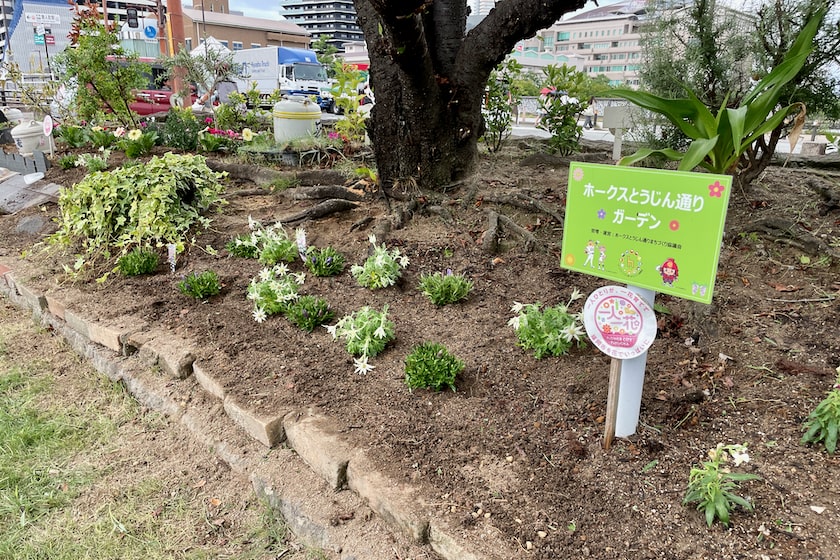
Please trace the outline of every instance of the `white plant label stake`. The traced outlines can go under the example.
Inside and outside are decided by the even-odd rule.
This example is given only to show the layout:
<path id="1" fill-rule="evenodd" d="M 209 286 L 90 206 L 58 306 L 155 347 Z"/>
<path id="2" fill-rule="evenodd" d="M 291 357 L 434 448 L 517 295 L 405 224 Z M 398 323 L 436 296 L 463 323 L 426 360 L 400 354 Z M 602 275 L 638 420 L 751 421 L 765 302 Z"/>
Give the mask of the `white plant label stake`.
<path id="1" fill-rule="evenodd" d="M 171 275 L 175 273 L 176 263 L 176 259 L 177 249 L 176 244 L 171 243 L 167 245 L 167 260 L 170 266 Z"/>

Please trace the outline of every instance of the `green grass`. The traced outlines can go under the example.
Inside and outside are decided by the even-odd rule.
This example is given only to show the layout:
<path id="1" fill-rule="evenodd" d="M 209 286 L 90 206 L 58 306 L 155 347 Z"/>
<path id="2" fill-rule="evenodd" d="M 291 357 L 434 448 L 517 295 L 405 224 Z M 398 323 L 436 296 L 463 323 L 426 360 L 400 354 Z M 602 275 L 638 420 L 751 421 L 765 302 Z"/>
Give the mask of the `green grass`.
<path id="1" fill-rule="evenodd" d="M 212 503 L 211 495 L 196 486 L 196 474 L 175 466 L 170 470 L 147 472 L 143 462 L 133 465 L 135 449 L 122 441 L 121 433 L 156 434 L 154 444 L 166 438 L 167 420 L 155 412 L 144 413 L 121 384 L 115 384 L 83 365 L 68 349 L 30 323 L 5 320 L 0 333 L 0 559 L 29 560 L 197 560 L 223 558 L 254 560 L 280 556 L 293 560 L 319 558 L 317 551 L 299 551 L 290 543 L 294 537 L 274 511 L 252 499 L 237 500 L 232 503 Z M 19 348 L 33 339 L 38 339 L 28 354 Z M 227 522 L 228 517 L 238 519 L 231 528 Z"/>

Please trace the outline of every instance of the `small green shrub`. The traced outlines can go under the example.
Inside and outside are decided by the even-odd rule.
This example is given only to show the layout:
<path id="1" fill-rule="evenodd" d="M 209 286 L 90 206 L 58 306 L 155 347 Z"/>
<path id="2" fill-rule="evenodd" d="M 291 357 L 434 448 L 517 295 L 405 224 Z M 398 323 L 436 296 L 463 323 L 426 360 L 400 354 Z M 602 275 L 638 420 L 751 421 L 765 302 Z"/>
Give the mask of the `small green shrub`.
<path id="1" fill-rule="evenodd" d="M 285 314 L 286 317 L 295 325 L 308 332 L 312 332 L 314 328 L 331 320 L 334 315 L 334 311 L 330 310 L 328 302 L 322 298 L 318 298 L 310 295 L 306 295 L 300 297 L 290 305 Z"/>
<path id="2" fill-rule="evenodd" d="M 100 149 L 108 149 L 114 145 L 116 141 L 116 137 L 113 132 L 100 126 L 92 126 L 88 132 L 88 137 L 94 148 Z"/>
<path id="3" fill-rule="evenodd" d="M 89 172 L 93 173 L 107 170 L 108 166 L 108 161 L 110 154 L 110 150 L 105 150 L 99 154 L 91 154 L 87 153 L 79 155 L 76 160 L 75 165 L 79 167 L 85 167 Z"/>
<path id="4" fill-rule="evenodd" d="M 198 137 L 205 124 L 199 121 L 190 108 L 182 108 L 172 107 L 168 113 L 161 134 L 161 141 L 164 145 L 185 151 L 196 151 L 198 144 Z"/>
<path id="5" fill-rule="evenodd" d="M 234 238 L 225 245 L 225 249 L 233 256 L 244 258 L 256 259 L 259 255 L 259 251 L 256 245 L 252 243 L 252 236 L 249 234 L 241 234 Z"/>
<path id="6" fill-rule="evenodd" d="M 438 391 L 448 388 L 455 391 L 455 378 L 464 368 L 464 363 L 451 354 L 442 344 L 431 342 L 426 342 L 414 348 L 405 361 L 405 381 L 410 389 L 423 388 L 428 388 Z"/>
<path id="7" fill-rule="evenodd" d="M 339 337 L 345 339 L 347 351 L 354 356 L 374 356 L 380 353 L 395 336 L 395 324 L 387 318 L 388 307 L 386 304 L 381 312 L 366 306 L 351 314 L 340 319 L 336 325 L 328 326 L 327 330 L 335 339 Z"/>
<path id="8" fill-rule="evenodd" d="M 831 456 L 835 453 L 840 425 L 840 367 L 837 368 L 838 377 L 832 389 L 828 394 L 809 415 L 804 425 L 806 431 L 801 440 L 802 444 L 812 443 L 816 444 L 823 443 L 826 450 Z"/>
<path id="9" fill-rule="evenodd" d="M 350 272 L 361 286 L 371 289 L 377 289 L 387 287 L 395 284 L 402 274 L 402 268 L 408 266 L 409 260 L 407 256 L 401 254 L 398 248 L 388 251 L 384 244 L 376 246 L 376 236 L 371 235 L 368 240 L 373 246 L 373 254 L 368 257 L 363 265 L 353 265 Z"/>
<path id="10" fill-rule="evenodd" d="M 210 269 L 199 274 L 194 272 L 186 276 L 178 285 L 179 290 L 186 295 L 198 299 L 204 299 L 218 294 L 221 290 L 221 285 L 217 274 Z"/>
<path id="11" fill-rule="evenodd" d="M 692 467 L 689 477 L 689 484 L 683 501 L 684 505 L 696 503 L 698 510 L 704 511 L 706 523 L 710 527 L 717 518 L 725 525 L 729 524 L 731 511 L 738 505 L 748 511 L 753 511 L 753 506 L 749 501 L 736 493 L 741 482 L 761 478 L 756 475 L 748 473 L 734 473 L 728 463 L 731 458 L 734 468 L 750 461 L 746 445 L 728 445 L 718 444 L 716 448 L 710 450 L 708 454 L 710 460 L 702 462 L 700 466 Z"/>
<path id="12" fill-rule="evenodd" d="M 77 155 L 71 154 L 67 154 L 59 157 L 58 162 L 59 167 L 64 170 L 70 169 L 76 166 L 78 159 Z"/>
<path id="13" fill-rule="evenodd" d="M 282 263 L 270 268 L 262 268 L 257 278 L 252 278 L 247 291 L 247 299 L 254 301 L 253 319 L 259 323 L 264 322 L 268 316 L 287 312 L 290 307 L 298 298 L 299 286 L 303 284 L 306 276 L 302 273 L 289 273 L 286 263 Z"/>
<path id="14" fill-rule="evenodd" d="M 423 293 L 437 306 L 441 306 L 460 301 L 466 298 L 473 287 L 473 283 L 462 274 L 454 275 L 451 270 L 447 270 L 445 275 L 439 272 L 432 274 L 422 274 L 418 289 Z"/>
<path id="15" fill-rule="evenodd" d="M 297 258 L 298 252 L 297 245 L 294 240 L 280 236 L 264 239 L 264 243 L 259 254 L 259 262 L 265 265 L 271 266 L 281 262 L 292 262 Z"/>
<path id="16" fill-rule="evenodd" d="M 331 247 L 326 247 L 321 249 L 314 247 L 309 247 L 306 252 L 306 258 L 305 263 L 308 269 L 316 276 L 323 277 L 334 276 L 340 274 L 344 267 L 345 263 L 343 255 Z"/>
<path id="17" fill-rule="evenodd" d="M 117 266 L 120 272 L 126 276 L 134 276 L 154 273 L 159 264 L 159 256 L 156 252 L 149 248 L 140 248 L 138 247 L 118 259 Z"/>
<path id="18" fill-rule="evenodd" d="M 153 131 L 144 132 L 138 129 L 134 129 L 130 131 L 118 141 L 118 147 L 124 151 L 125 155 L 129 158 L 135 158 L 149 154 L 155 146 L 158 138 L 157 132 Z"/>
<path id="19" fill-rule="evenodd" d="M 579 345 L 583 345 L 584 332 L 579 314 L 573 313 L 567 308 L 572 302 L 582 297 L 579 291 L 575 289 L 567 305 L 561 304 L 541 310 L 541 303 L 522 304 L 515 301 L 512 310 L 516 315 L 507 323 L 516 330 L 520 347 L 533 350 L 535 356 L 538 360 L 547 355 L 557 356 L 567 354 L 574 342 Z"/>
<path id="20" fill-rule="evenodd" d="M 87 145 L 89 141 L 88 135 L 86 129 L 82 127 L 68 124 L 64 124 L 56 127 L 56 138 L 57 142 L 66 144 L 72 148 L 81 148 Z"/>

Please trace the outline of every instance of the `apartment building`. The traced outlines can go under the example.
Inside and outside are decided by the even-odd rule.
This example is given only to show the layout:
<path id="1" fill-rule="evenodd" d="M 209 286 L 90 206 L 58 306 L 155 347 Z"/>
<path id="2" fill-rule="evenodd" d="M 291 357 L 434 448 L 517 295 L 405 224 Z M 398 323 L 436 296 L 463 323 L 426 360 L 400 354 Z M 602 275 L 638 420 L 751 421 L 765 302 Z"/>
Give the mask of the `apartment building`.
<path id="1" fill-rule="evenodd" d="M 558 21 L 550 27 L 537 33 L 534 38 L 524 41 L 517 47 L 524 51 L 534 51 L 564 56 L 576 62 L 577 69 L 591 76 L 606 75 L 612 85 L 639 86 L 638 71 L 641 60 L 640 27 L 646 15 L 646 0 L 626 0 L 615 4 L 595 8 Z"/>
<path id="2" fill-rule="evenodd" d="M 356 20 L 356 12 L 352 0 L 280 0 L 283 16 L 288 20 L 295 23 L 308 31 L 314 40 L 325 35 L 329 37 L 329 43 L 342 50 L 345 43 L 352 42 L 364 41 L 363 33 Z"/>

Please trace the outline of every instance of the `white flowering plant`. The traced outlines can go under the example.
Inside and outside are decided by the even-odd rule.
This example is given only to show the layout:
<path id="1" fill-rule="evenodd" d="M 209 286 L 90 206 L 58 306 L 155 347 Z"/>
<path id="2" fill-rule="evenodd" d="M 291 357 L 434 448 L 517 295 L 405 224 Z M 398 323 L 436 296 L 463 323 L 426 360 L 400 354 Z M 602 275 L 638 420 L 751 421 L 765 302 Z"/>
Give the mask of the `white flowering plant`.
<path id="1" fill-rule="evenodd" d="M 402 255 L 399 249 L 395 248 L 389 251 L 384 244 L 377 245 L 375 235 L 371 235 L 368 240 L 373 246 L 373 254 L 368 257 L 363 265 L 353 265 L 350 272 L 360 285 L 372 289 L 384 288 L 395 284 L 402 274 L 402 269 L 408 266 L 409 260 L 406 255 Z"/>
<path id="2" fill-rule="evenodd" d="M 736 493 L 741 482 L 758 479 L 759 476 L 749 473 L 735 473 L 731 471 L 730 465 L 737 467 L 750 462 L 746 444 L 719 444 L 708 452 L 709 459 L 692 468 L 689 475 L 688 488 L 682 505 L 697 503 L 697 509 L 704 511 L 707 525 L 711 526 L 716 519 L 728 527 L 731 512 L 737 505 L 748 511 L 753 511 L 753 505 L 747 500 Z"/>
<path id="3" fill-rule="evenodd" d="M 836 369 L 838 376 L 834 385 L 824 400 L 820 402 L 808 417 L 804 425 L 806 431 L 801 440 L 801 444 L 816 443 L 823 443 L 826 450 L 832 456 L 836 450 L 838 435 L 838 428 L 840 428 L 840 366 Z"/>
<path id="4" fill-rule="evenodd" d="M 387 318 L 388 306 L 384 305 L 381 312 L 366 306 L 357 311 L 341 318 L 336 324 L 325 327 L 334 340 L 340 337 L 345 340 L 347 351 L 355 357 L 354 364 L 357 373 L 364 374 L 372 370 L 374 366 L 368 363 L 368 358 L 376 355 L 383 351 L 387 344 L 395 338 L 395 324 Z"/>
<path id="5" fill-rule="evenodd" d="M 126 133 L 122 132 L 117 138 L 117 146 L 123 150 L 127 158 L 135 158 L 149 154 L 155 146 L 159 137 L 156 131 L 150 130 L 145 132 L 139 129 L 132 129 Z"/>
<path id="6" fill-rule="evenodd" d="M 281 263 L 270 268 L 263 268 L 257 277 L 252 279 L 247 290 L 247 298 L 254 302 L 253 317 L 256 322 L 261 323 L 265 321 L 268 316 L 287 313 L 291 306 L 299 297 L 299 288 L 304 282 L 306 276 L 302 273 L 290 273 L 285 263 Z"/>
<path id="7" fill-rule="evenodd" d="M 584 344 L 585 333 L 582 324 L 581 314 L 570 311 L 569 306 L 575 301 L 583 297 L 581 292 L 575 288 L 567 304 L 561 304 L 541 310 L 542 303 L 524 304 L 515 301 L 510 311 L 517 314 L 508 321 L 508 325 L 513 327 L 516 332 L 520 346 L 534 351 L 535 356 L 538 360 L 547 355 L 558 356 L 567 354 L 575 342 L 579 346 Z"/>
<path id="8" fill-rule="evenodd" d="M 231 255 L 249 258 L 258 258 L 261 263 L 267 266 L 272 266 L 282 262 L 291 263 L 297 258 L 299 250 L 295 239 L 291 239 L 289 235 L 280 223 L 268 226 L 264 226 L 258 221 L 249 216 L 248 222 L 251 233 L 237 236 L 226 244 L 226 248 Z"/>

